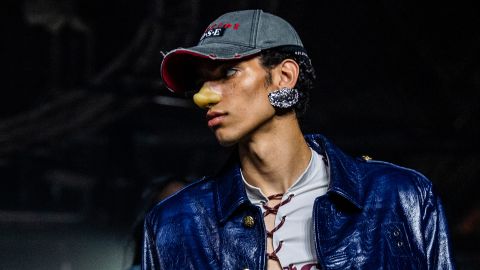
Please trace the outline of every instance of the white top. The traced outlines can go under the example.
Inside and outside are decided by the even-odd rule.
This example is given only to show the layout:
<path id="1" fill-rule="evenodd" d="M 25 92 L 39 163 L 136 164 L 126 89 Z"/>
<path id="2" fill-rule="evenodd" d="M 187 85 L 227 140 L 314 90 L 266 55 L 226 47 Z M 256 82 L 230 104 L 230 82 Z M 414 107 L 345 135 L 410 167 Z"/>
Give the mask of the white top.
<path id="1" fill-rule="evenodd" d="M 315 251 L 313 226 L 312 221 L 313 206 L 315 198 L 326 194 L 329 182 L 328 173 L 325 164 L 321 155 L 312 150 L 312 156 L 306 169 L 282 197 L 282 202 L 288 198 L 291 194 L 294 194 L 290 202 L 285 204 L 279 208 L 275 219 L 275 227 L 279 224 L 283 216 L 286 216 L 284 225 L 279 228 L 273 235 L 273 245 L 274 251 L 282 240 L 283 242 L 281 249 L 276 253 L 280 261 L 282 268 L 291 266 L 295 266 L 298 269 L 317 269 L 317 259 Z M 253 204 L 260 207 L 264 213 L 266 211 L 261 205 L 268 200 L 260 189 L 247 183 L 242 173 L 242 178 L 245 183 L 247 196 Z"/>

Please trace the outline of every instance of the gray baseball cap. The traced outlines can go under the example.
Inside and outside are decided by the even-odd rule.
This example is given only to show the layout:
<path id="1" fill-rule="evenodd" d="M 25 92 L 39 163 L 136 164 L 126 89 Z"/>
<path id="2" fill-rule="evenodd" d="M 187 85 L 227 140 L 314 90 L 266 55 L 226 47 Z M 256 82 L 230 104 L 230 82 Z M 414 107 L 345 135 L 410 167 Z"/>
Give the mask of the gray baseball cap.
<path id="1" fill-rule="evenodd" d="M 225 61 L 241 59 L 257 54 L 263 50 L 281 46 L 297 46 L 303 49 L 303 45 L 295 29 L 285 20 L 277 16 L 258 10 L 244 10 L 227 13 L 221 16 L 209 25 L 201 37 L 199 42 L 196 46 L 188 48 L 178 48 L 171 51 L 165 55 L 161 65 L 161 76 L 167 88 L 176 93 L 182 93 L 186 91 L 198 89 L 192 89 L 194 77 L 194 63 L 203 60 Z"/>

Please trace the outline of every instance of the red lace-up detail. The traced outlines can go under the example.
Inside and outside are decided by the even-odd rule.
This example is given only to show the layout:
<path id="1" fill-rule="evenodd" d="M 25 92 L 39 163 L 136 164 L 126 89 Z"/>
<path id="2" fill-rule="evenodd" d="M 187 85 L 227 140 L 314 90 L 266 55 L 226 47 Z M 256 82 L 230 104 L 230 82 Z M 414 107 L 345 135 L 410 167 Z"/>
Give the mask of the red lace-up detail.
<path id="1" fill-rule="evenodd" d="M 267 253 L 268 260 L 269 259 L 273 259 L 271 260 L 279 261 L 279 259 L 276 253 L 279 251 L 280 251 L 281 247 L 282 247 L 283 241 L 280 241 L 278 247 L 271 253 Z"/>
<path id="2" fill-rule="evenodd" d="M 263 213 L 264 218 L 269 215 L 271 214 L 275 215 L 278 213 L 278 209 L 282 206 L 290 202 L 294 194 L 291 194 L 287 199 L 283 201 L 272 207 L 267 206 L 265 201 L 262 205 L 262 206 L 265 210 L 264 215 Z M 270 231 L 266 230 L 267 237 L 272 239 L 273 241 L 273 234 L 281 228 L 285 222 L 286 216 L 283 216 L 279 224 L 276 226 Z M 280 263 L 279 259 L 277 255 L 277 252 L 279 252 L 282 246 L 283 242 L 284 241 L 280 241 L 278 246 L 273 252 L 269 253 L 267 253 L 267 258 L 273 260 L 274 260 Z M 276 194 L 268 197 L 268 200 L 281 200 L 284 194 Z"/>
<path id="3" fill-rule="evenodd" d="M 281 222 L 274 228 L 270 231 L 265 232 L 267 233 L 267 237 L 269 237 L 273 239 L 273 233 L 277 231 L 278 229 L 282 227 L 285 221 L 286 217 L 287 216 L 283 216 Z"/>

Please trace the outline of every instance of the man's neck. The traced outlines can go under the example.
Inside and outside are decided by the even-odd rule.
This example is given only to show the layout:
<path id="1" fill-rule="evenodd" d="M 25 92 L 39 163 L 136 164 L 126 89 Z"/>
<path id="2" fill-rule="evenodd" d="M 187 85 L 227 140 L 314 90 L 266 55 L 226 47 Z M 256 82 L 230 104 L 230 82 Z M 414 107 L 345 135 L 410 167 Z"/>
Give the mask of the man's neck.
<path id="1" fill-rule="evenodd" d="M 268 126 L 268 131 L 264 132 L 259 131 L 254 133 L 246 140 L 239 143 L 239 155 L 243 174 L 248 183 L 261 189 L 263 193 L 268 196 L 280 193 L 285 193 L 288 189 L 304 171 L 308 165 L 311 157 L 311 151 L 306 143 L 297 121 L 295 118 L 283 118 L 276 119 Z"/>

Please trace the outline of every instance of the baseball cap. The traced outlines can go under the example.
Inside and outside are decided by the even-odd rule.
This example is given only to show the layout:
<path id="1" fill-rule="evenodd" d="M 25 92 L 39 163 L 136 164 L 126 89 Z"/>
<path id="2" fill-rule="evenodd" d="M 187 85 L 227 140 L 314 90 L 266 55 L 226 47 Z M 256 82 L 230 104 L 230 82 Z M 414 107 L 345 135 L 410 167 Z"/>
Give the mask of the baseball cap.
<path id="1" fill-rule="evenodd" d="M 213 61 L 229 61 L 242 59 L 257 54 L 263 50 L 283 46 L 295 46 L 303 49 L 303 45 L 295 29 L 286 21 L 279 17 L 261 10 L 242 10 L 224 14 L 211 23 L 206 29 L 202 35 L 198 44 L 189 48 L 177 48 L 167 53 L 164 57 L 161 66 L 161 76 L 167 88 L 176 93 L 184 93 L 184 92 L 198 89 L 192 89 L 194 85 L 194 64 L 202 60 Z"/>

